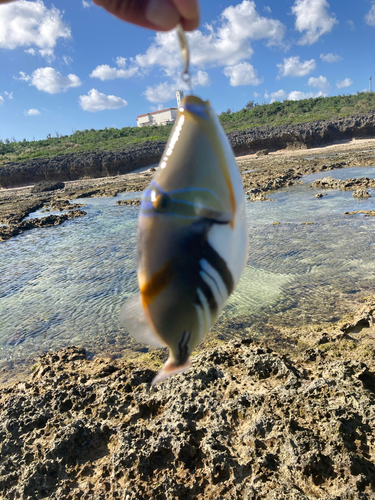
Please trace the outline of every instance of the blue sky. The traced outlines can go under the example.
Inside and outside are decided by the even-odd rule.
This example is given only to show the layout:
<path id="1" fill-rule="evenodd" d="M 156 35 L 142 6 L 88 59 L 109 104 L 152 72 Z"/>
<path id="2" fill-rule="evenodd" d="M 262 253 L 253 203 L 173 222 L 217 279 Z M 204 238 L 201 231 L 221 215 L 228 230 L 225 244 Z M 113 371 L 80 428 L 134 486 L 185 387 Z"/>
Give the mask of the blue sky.
<path id="1" fill-rule="evenodd" d="M 175 91 L 183 86 L 179 77 L 182 69 L 176 33 L 157 33 L 122 22 L 86 0 L 18 1 L 0 5 L 0 139 L 43 139 L 49 134 L 70 134 L 76 130 L 111 127 L 136 126 L 136 115 L 165 107 L 176 106 Z M 299 0 L 231 1 L 203 0 L 201 4 L 201 27 L 189 35 L 192 61 L 191 71 L 196 95 L 209 99 L 218 113 L 227 109 L 240 110 L 250 100 L 260 103 L 278 100 L 353 93 L 367 89 L 369 76 L 373 74 L 375 87 L 375 2 L 368 0 L 353 2 L 338 0 Z"/>

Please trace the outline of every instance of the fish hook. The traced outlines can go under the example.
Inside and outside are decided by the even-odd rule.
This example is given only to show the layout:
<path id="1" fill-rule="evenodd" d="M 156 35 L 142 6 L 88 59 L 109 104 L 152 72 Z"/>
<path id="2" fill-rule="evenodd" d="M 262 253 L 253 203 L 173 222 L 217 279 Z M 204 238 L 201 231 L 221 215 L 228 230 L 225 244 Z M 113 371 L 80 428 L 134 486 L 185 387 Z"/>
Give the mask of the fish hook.
<path id="1" fill-rule="evenodd" d="M 192 80 L 191 76 L 189 72 L 190 56 L 190 52 L 189 45 L 187 39 L 186 34 L 180 22 L 177 26 L 177 32 L 180 45 L 181 55 L 184 69 L 181 76 L 182 79 L 189 87 L 190 92 L 193 93 Z"/>

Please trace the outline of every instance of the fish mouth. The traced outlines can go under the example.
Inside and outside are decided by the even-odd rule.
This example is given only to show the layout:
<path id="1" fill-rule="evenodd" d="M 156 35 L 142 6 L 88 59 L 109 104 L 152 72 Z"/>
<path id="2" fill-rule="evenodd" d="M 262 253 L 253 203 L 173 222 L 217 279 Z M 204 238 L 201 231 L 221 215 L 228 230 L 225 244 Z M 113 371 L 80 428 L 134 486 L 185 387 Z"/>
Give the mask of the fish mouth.
<path id="1" fill-rule="evenodd" d="M 193 115 L 197 115 L 206 120 L 210 120 L 210 115 L 209 111 L 211 107 L 209 100 L 204 101 L 198 97 L 193 95 L 189 95 L 184 97 L 182 104 L 179 110 L 181 114 L 185 112 L 190 113 Z"/>

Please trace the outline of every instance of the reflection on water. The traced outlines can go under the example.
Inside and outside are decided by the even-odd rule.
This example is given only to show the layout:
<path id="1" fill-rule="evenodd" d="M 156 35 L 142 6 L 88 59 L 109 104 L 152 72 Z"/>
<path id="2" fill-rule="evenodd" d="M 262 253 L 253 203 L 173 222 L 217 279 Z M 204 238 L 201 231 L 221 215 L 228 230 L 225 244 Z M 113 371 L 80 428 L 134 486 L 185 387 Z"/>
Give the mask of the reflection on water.
<path id="1" fill-rule="evenodd" d="M 1 244 L 0 275 L 0 364 L 21 361 L 41 352 L 72 344 L 84 345 L 91 353 L 99 353 L 104 347 L 113 346 L 119 349 L 135 344 L 123 330 L 117 316 L 123 302 L 137 291 L 136 266 L 136 230 L 138 207 L 116 205 L 118 199 L 135 198 L 135 193 L 126 193 L 114 198 L 85 199 L 87 216 L 66 222 L 60 226 L 32 230 Z M 368 190 L 373 197 L 365 200 L 354 199 L 351 192 L 327 191 L 327 196 L 320 199 L 313 198 L 318 191 L 307 184 L 300 184 L 279 191 L 271 196 L 277 201 L 247 203 L 250 245 L 249 261 L 238 287 L 229 300 L 222 314 L 222 319 L 245 315 L 252 321 L 288 325 L 332 319 L 348 297 L 374 292 L 375 264 L 375 217 L 347 216 L 342 212 L 375 208 L 375 190 Z M 341 178 L 360 176 L 375 176 L 375 168 L 367 167 L 315 174 L 302 179 L 310 183 L 318 176 L 335 175 Z"/>

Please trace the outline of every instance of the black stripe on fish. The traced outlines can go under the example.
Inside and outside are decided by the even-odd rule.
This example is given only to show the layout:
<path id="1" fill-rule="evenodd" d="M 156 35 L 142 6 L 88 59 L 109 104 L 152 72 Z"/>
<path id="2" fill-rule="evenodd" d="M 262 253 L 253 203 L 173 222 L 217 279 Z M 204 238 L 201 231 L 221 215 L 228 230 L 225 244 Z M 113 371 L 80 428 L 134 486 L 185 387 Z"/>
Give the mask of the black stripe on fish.
<path id="1" fill-rule="evenodd" d="M 222 279 L 227 289 L 229 296 L 233 290 L 234 286 L 233 279 L 232 275 L 225 261 L 208 242 L 207 240 L 203 249 L 203 258 L 207 260 L 210 265 L 218 272 Z"/>
<path id="2" fill-rule="evenodd" d="M 208 269 L 202 267 L 202 265 L 201 264 L 201 268 L 206 275 L 213 281 L 216 286 L 216 289 L 220 297 L 221 293 L 222 294 L 220 285 L 219 284 L 216 279 L 216 277 L 211 274 Z M 201 260 L 203 260 L 208 263 L 209 262 L 204 259 Z"/>
<path id="3" fill-rule="evenodd" d="M 189 349 L 188 345 L 190 341 L 191 336 L 191 332 L 187 331 L 183 331 L 182 335 L 178 344 L 178 349 L 177 366 L 181 366 L 185 364 L 189 356 Z"/>
<path id="4" fill-rule="evenodd" d="M 206 298 L 211 312 L 216 312 L 218 306 L 216 302 L 215 298 L 210 286 L 207 283 L 200 275 L 199 283 L 199 287 L 204 294 Z"/>
<path id="5" fill-rule="evenodd" d="M 201 259 L 205 259 L 219 274 L 223 281 L 229 296 L 234 287 L 233 278 L 231 273 L 225 261 L 208 242 L 208 232 L 215 222 L 213 219 L 201 218 L 182 230 L 179 243 L 173 265 L 176 275 L 187 290 L 190 289 L 195 304 L 204 308 L 196 290 L 200 288 L 207 300 L 211 313 L 216 313 L 218 308 L 213 292 L 207 282 L 200 275 L 201 271 L 208 272 L 201 267 L 200 263 Z"/>

